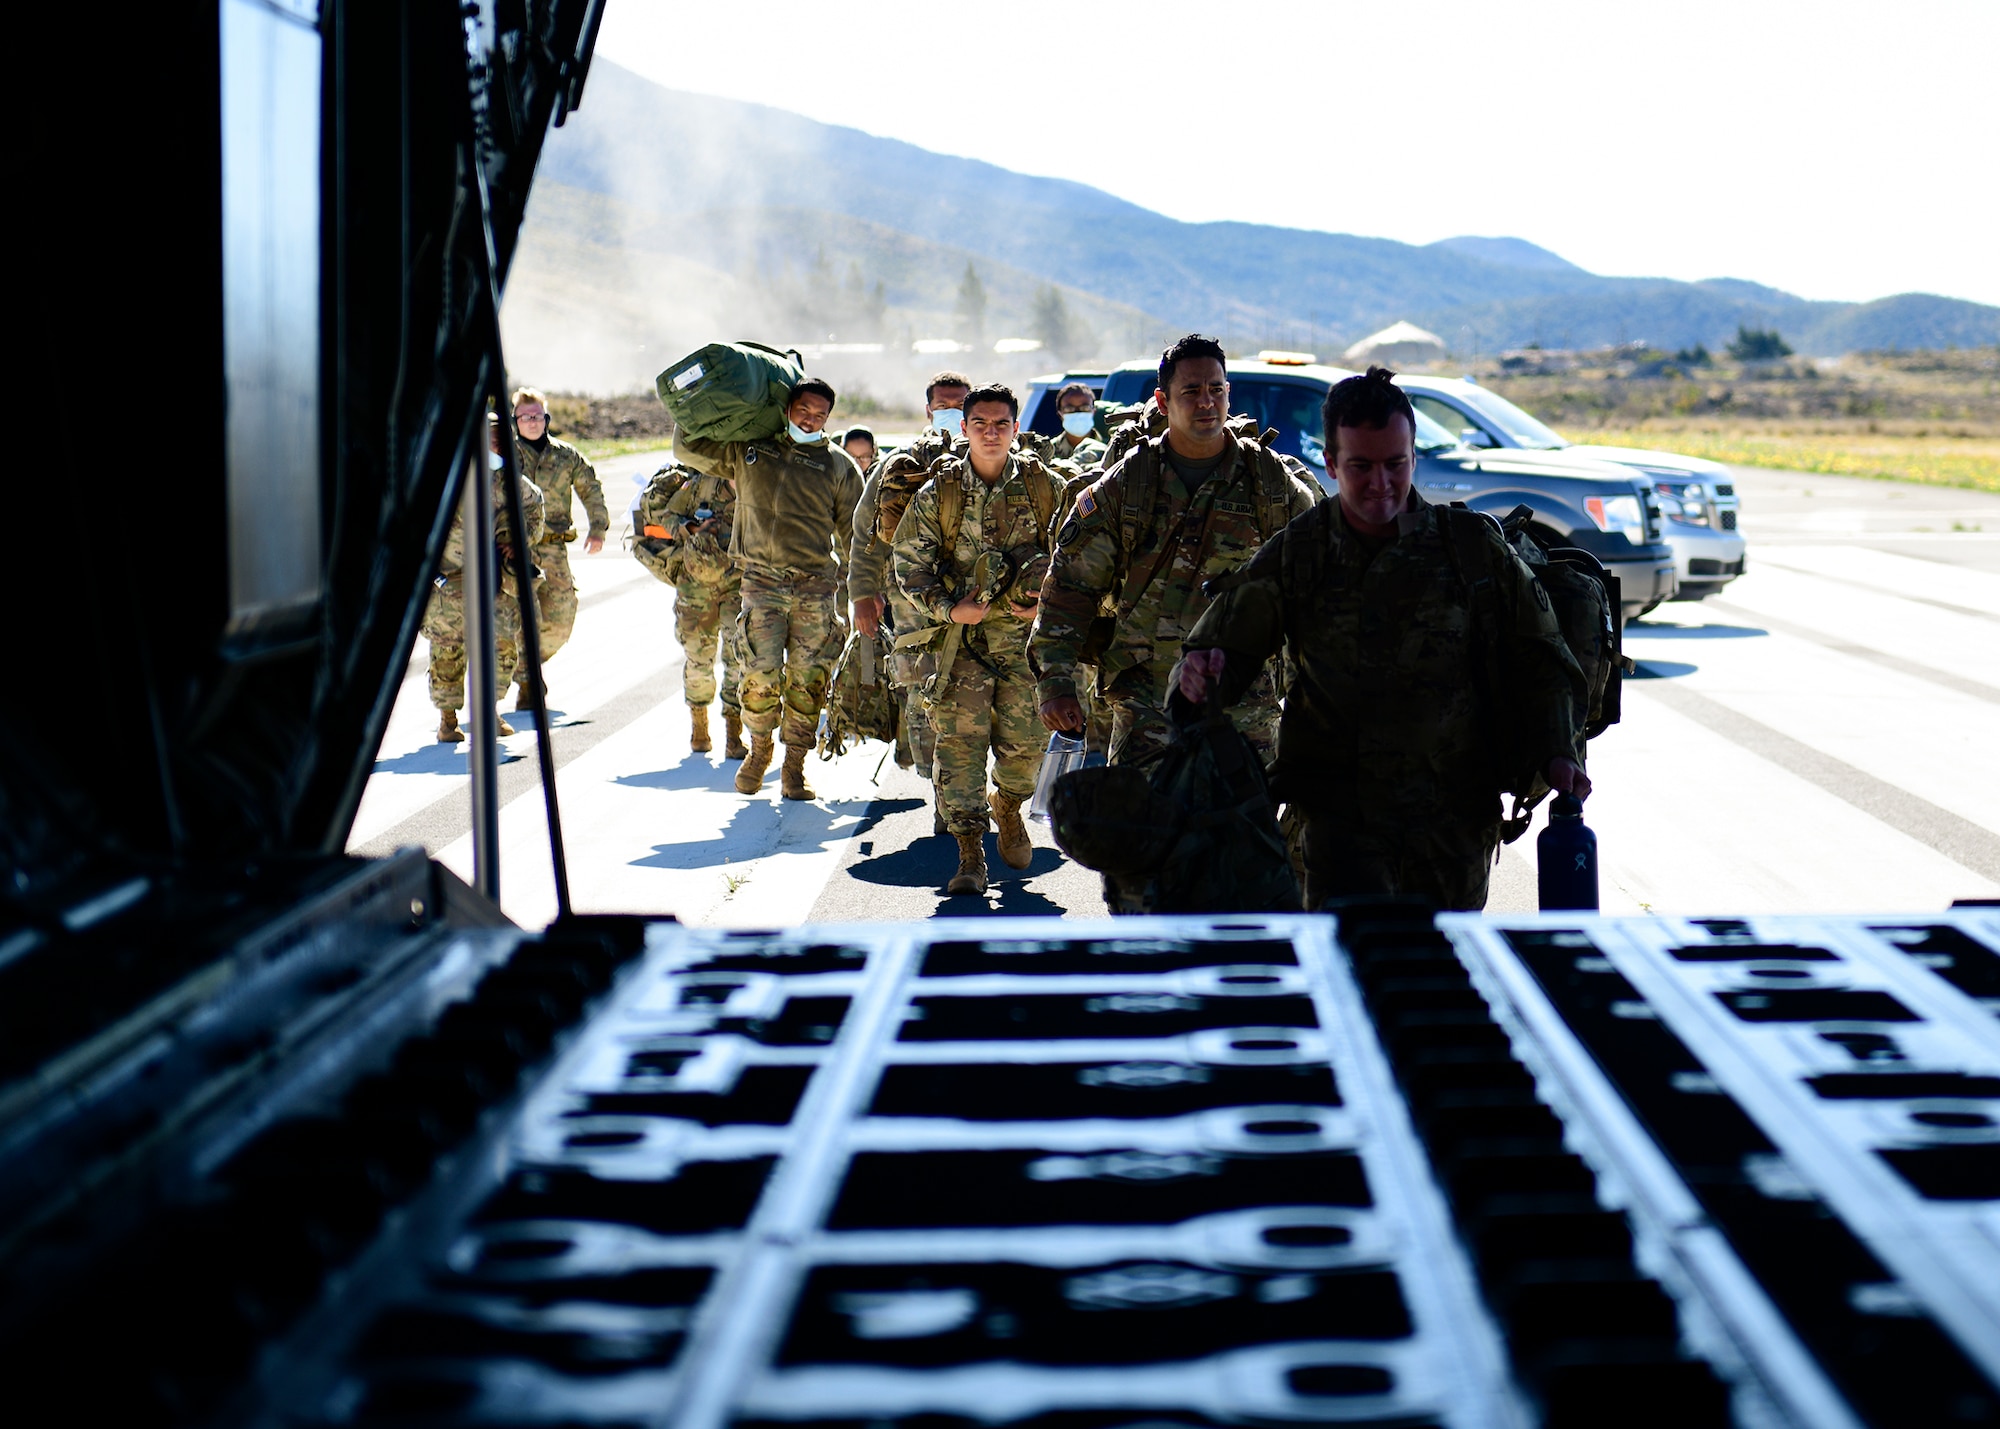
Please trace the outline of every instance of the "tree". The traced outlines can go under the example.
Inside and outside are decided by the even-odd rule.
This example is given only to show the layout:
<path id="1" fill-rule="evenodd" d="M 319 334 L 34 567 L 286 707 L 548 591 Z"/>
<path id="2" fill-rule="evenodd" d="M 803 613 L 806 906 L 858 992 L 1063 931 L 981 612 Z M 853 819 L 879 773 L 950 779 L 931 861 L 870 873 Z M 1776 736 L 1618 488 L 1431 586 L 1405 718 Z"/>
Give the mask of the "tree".
<path id="1" fill-rule="evenodd" d="M 972 262 L 968 260 L 964 275 L 958 288 L 954 312 L 961 340 L 977 344 L 983 336 L 987 303 L 987 294 Z"/>
<path id="2" fill-rule="evenodd" d="M 1729 344 L 1726 350 L 1730 357 L 1740 362 L 1768 361 L 1792 355 L 1793 349 L 1776 330 L 1752 329 L 1739 323 L 1736 339 Z"/>
<path id="3" fill-rule="evenodd" d="M 1072 341 L 1071 320 L 1060 290 L 1052 283 L 1037 290 L 1031 314 L 1032 335 L 1041 341 L 1045 349 L 1053 353 L 1068 354 Z"/>

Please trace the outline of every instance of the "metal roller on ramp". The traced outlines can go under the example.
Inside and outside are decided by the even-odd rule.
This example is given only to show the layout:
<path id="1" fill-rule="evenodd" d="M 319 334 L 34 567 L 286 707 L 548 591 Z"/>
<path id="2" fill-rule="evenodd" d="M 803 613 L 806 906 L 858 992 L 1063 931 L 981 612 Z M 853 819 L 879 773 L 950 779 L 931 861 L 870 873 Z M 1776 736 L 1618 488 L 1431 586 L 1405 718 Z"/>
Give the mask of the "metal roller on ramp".
<path id="1" fill-rule="evenodd" d="M 110 1397 L 125 1413 L 243 1424 L 1128 1425 L 1317 1422 L 1393 1425 L 1940 1425 L 2000 1422 L 2000 915 L 1987 908 L 1910 918 L 1607 919 L 1442 917 L 1388 902 L 1315 916 L 811 928 L 755 933 L 588 919 L 539 939 L 468 929 L 436 955 L 461 981 L 428 1028 L 353 1057 L 367 1071 L 308 1113 L 272 1119 L 184 1189 L 171 1246 L 144 1234 L 31 1338 L 173 1314 L 183 1322 L 129 1352 L 138 1375 Z M 179 1279 L 199 1263 L 222 1281 L 190 1297 Z M 231 1341 L 233 1362 L 189 1356 Z"/>

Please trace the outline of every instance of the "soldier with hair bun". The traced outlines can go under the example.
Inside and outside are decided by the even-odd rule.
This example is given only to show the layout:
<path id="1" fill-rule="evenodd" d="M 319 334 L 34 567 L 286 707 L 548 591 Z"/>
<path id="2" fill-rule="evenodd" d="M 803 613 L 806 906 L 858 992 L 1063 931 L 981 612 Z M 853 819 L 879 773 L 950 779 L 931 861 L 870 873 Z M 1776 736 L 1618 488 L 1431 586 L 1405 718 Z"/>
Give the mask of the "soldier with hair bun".
<path id="1" fill-rule="evenodd" d="M 533 548 L 532 559 L 542 573 L 536 588 L 536 608 L 543 669 L 571 637 L 579 605 L 567 545 L 578 538 L 572 522 L 572 494 L 582 500 L 590 527 L 584 541 L 586 555 L 600 552 L 611 523 L 601 487 L 593 467 L 576 447 L 550 435 L 546 396 L 534 388 L 523 387 L 513 392 L 512 407 L 518 440 L 515 448 L 522 475 L 543 493 L 546 522 L 544 532 Z M 528 708 L 531 702 L 524 687 L 517 696 L 516 709 Z M 520 679 L 526 680 L 525 657 L 519 660 Z"/>
<path id="2" fill-rule="evenodd" d="M 1278 534 L 1218 595 L 1189 635 L 1175 681 L 1178 699 L 1236 701 L 1281 649 L 1298 673 L 1285 703 L 1273 792 L 1285 802 L 1296 853 L 1303 861 L 1308 909 L 1338 895 L 1415 894 L 1455 911 L 1483 908 L 1502 821 L 1498 776 L 1501 761 L 1540 771 L 1552 790 L 1587 797 L 1578 714 L 1585 706 L 1585 683 L 1543 589 L 1487 516 L 1429 504 L 1413 490 L 1415 421 L 1409 398 L 1379 366 L 1333 386 L 1323 408 L 1325 448 L 1339 494 Z M 1502 688 L 1489 689 L 1490 671 L 1499 671 Z"/>

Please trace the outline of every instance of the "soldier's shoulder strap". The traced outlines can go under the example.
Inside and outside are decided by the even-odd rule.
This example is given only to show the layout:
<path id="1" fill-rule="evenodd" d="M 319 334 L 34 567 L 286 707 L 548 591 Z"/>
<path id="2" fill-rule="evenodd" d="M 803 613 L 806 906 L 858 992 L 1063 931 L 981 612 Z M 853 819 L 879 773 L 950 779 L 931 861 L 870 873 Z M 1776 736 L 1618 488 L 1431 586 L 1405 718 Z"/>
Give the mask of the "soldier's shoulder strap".
<path id="1" fill-rule="evenodd" d="M 1036 517 L 1038 542 L 1050 543 L 1052 539 L 1051 527 L 1058 504 L 1064 494 L 1058 490 L 1056 473 L 1047 465 L 1032 455 L 1025 455 L 1021 460 L 1023 479 Z"/>
<path id="2" fill-rule="evenodd" d="M 1267 542 L 1292 520 L 1291 508 L 1292 478 L 1284 465 L 1269 448 L 1267 439 L 1261 436 L 1239 442 L 1244 456 L 1253 469 L 1256 491 L 1255 510 L 1260 539 Z"/>
<path id="3" fill-rule="evenodd" d="M 932 465 L 927 485 L 935 485 L 938 495 L 939 530 L 944 542 L 945 560 L 951 560 L 963 520 L 965 507 L 964 466 L 960 461 L 944 460 Z"/>
<path id="4" fill-rule="evenodd" d="M 1505 539 L 1503 530 L 1493 517 L 1470 509 L 1463 501 L 1432 507 L 1439 523 L 1447 555 L 1461 583 L 1476 601 L 1486 599 L 1485 591 L 1497 594 L 1495 536 Z"/>
<path id="5" fill-rule="evenodd" d="M 1138 549 L 1153 521 L 1162 485 L 1160 443 L 1165 439 L 1143 437 L 1106 478 L 1114 482 L 1119 502 L 1119 563 L 1121 570 L 1132 553 Z"/>

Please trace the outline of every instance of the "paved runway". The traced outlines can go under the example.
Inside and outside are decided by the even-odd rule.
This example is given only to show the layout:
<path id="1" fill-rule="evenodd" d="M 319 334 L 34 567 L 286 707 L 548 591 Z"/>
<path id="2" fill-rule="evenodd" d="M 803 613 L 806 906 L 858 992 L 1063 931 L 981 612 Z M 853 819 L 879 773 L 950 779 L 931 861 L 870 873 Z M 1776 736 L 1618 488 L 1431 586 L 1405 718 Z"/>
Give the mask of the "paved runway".
<path id="1" fill-rule="evenodd" d="M 1666 605 L 1626 633 L 1642 677 L 1626 682 L 1625 721 L 1592 744 L 1590 822 L 1600 837 L 1606 912 L 1912 911 L 1940 907 L 1957 897 L 2000 896 L 2000 498 L 1984 493 L 1739 468 L 1750 572 L 1708 602 Z M 597 557 L 572 556 L 583 605 L 574 639 L 548 668 L 564 825 L 575 903 L 580 910 L 672 913 L 691 923 L 770 928 L 802 922 L 991 915 L 1102 915 L 1097 876 L 1066 861 L 1038 825 L 1034 863 L 1017 875 L 989 857 L 997 878 L 984 901 L 940 895 L 956 861 L 951 840 L 933 836 L 925 786 L 873 744 L 808 770 L 821 798 L 808 805 L 778 799 L 775 770 L 755 799 L 734 793 L 732 763 L 689 754 L 670 592 L 614 544 Z M 349 842 L 358 853 L 420 843 L 464 875 L 471 871 L 465 746 L 437 746 L 418 644 Z M 522 724 L 502 769 L 502 904 L 522 924 L 541 925 L 555 911 L 531 730 Z M 1532 833 L 1502 854 L 1490 909 L 1533 908 Z M 602 463 L 608 493 L 629 492 L 628 474 L 652 468 L 644 456 Z"/>

